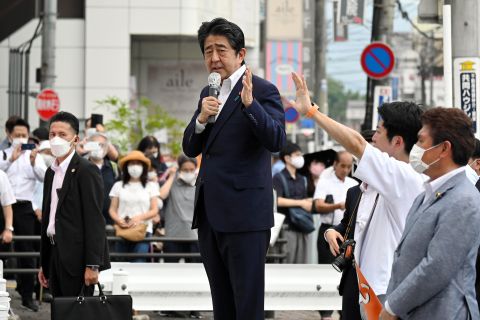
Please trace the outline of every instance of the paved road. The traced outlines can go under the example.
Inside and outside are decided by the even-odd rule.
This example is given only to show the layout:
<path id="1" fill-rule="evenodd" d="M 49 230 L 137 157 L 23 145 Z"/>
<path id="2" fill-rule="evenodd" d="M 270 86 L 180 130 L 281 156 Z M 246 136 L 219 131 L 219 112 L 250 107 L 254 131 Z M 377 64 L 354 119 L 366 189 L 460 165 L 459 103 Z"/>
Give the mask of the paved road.
<path id="1" fill-rule="evenodd" d="M 41 303 L 39 312 L 33 312 L 25 310 L 21 308 L 21 299 L 17 292 L 9 285 L 8 291 L 12 299 L 11 305 L 15 313 L 19 316 L 21 320 L 50 320 L 50 304 L 46 303 Z M 319 320 L 321 319 L 317 311 L 276 311 L 274 320 Z M 150 320 L 178 320 L 188 318 L 187 313 L 182 317 L 164 317 L 151 312 L 150 312 L 144 314 L 148 315 Z M 212 312 L 202 312 L 202 316 L 204 320 L 213 320 Z M 338 319 L 338 315 L 335 312 L 334 319 Z M 141 320 L 148 320 L 146 318 Z"/>

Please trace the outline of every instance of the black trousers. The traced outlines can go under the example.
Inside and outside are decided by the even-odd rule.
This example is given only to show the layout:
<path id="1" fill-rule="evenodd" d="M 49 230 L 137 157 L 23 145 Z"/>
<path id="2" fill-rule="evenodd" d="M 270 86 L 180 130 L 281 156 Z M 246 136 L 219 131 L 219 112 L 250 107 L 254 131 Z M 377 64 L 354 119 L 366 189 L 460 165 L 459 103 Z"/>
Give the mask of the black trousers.
<path id="1" fill-rule="evenodd" d="M 201 210 L 199 218 L 199 247 L 203 262 L 209 281 L 212 296 L 214 316 L 214 320 L 264 320 L 265 263 L 270 237 L 270 230 L 250 232 L 222 233 L 212 229 L 205 214 L 202 196 L 199 200 Z"/>
<path id="2" fill-rule="evenodd" d="M 12 205 L 13 215 L 13 226 L 15 235 L 35 235 L 35 216 L 31 202 L 21 201 Z M 35 275 L 31 274 L 21 274 L 17 276 L 17 289 L 21 296 L 23 301 L 32 299 L 32 295 L 34 290 Z M 31 241 L 18 241 L 14 243 L 14 250 L 17 252 L 35 252 L 35 244 Z M 17 267 L 24 269 L 32 269 L 36 267 L 35 258 L 17 258 Z"/>
<path id="3" fill-rule="evenodd" d="M 53 246 L 51 252 L 50 268 L 49 283 L 50 292 L 52 293 L 53 297 L 78 296 L 83 286 L 84 282 L 84 274 L 76 276 L 72 276 L 65 270 L 61 264 L 60 259 L 59 253 L 56 246 Z M 84 296 L 92 296 L 94 292 L 94 286 L 89 286 L 84 288 Z"/>
<path id="4" fill-rule="evenodd" d="M 342 302 L 342 320 L 361 320 L 359 300 L 359 295 L 358 282 L 356 272 L 352 266 L 348 266 L 344 271 L 342 282 L 343 289 Z"/>

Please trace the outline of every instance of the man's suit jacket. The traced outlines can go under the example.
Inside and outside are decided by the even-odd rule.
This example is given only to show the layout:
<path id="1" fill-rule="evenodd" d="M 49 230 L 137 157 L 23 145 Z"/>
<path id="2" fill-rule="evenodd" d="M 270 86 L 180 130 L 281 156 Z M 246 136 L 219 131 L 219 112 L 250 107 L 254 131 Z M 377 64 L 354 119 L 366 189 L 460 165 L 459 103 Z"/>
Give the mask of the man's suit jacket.
<path id="1" fill-rule="evenodd" d="M 479 319 L 480 317 L 475 295 L 475 262 L 480 241 L 478 229 L 480 222 L 480 201 L 477 190 L 466 177 L 464 172 L 460 172 L 449 179 L 423 204 L 425 192 L 418 196 L 410 209 L 403 234 L 395 253 L 391 277 L 387 292 L 387 301 L 392 311 L 402 319 Z"/>
<path id="2" fill-rule="evenodd" d="M 243 106 L 240 94 L 243 86 L 241 78 L 235 85 L 214 124 L 208 124 L 203 132 L 199 134 L 195 133 L 196 120 L 201 108 L 202 99 L 208 95 L 208 86 L 202 90 L 197 109 L 184 133 L 183 144 L 184 153 L 191 158 L 202 154 L 201 166 L 196 183 L 195 212 L 193 228 L 198 227 L 198 200 L 201 188 L 204 196 L 204 205 L 208 220 L 214 230 L 222 232 L 237 232 L 267 230 L 273 226 L 273 194 L 271 170 L 271 152 L 278 152 L 284 144 L 286 139 L 283 108 L 278 90 L 274 85 L 253 75 L 253 93 L 254 101 L 250 107 Z"/>
<path id="3" fill-rule="evenodd" d="M 58 203 L 55 218 L 55 237 L 59 252 L 61 264 L 67 273 L 74 277 L 83 275 L 86 265 L 98 265 L 101 270 L 110 268 L 109 256 L 105 230 L 105 221 L 102 214 L 103 198 L 103 184 L 100 172 L 96 166 L 75 153 L 66 171 L 62 187 L 59 192 Z M 52 169 L 48 168 L 45 177 L 43 199 L 41 242 L 41 263 L 43 271 L 47 279 L 50 277 L 50 261 L 52 247 L 46 233 L 50 216 L 51 192 L 54 174 Z"/>

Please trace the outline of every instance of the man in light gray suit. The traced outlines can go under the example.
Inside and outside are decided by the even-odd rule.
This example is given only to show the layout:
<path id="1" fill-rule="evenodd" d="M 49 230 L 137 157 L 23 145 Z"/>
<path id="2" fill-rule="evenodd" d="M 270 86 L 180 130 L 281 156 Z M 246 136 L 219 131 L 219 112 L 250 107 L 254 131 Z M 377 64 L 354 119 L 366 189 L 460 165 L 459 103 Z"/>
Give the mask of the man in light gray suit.
<path id="1" fill-rule="evenodd" d="M 408 215 L 402 237 L 395 253 L 385 306 L 380 315 L 380 319 L 480 319 L 479 312 L 475 296 L 475 267 L 477 252 L 480 242 L 480 234 L 477 229 L 480 224 L 480 202 L 478 192 L 466 177 L 464 170 L 474 147 L 474 139 L 471 121 L 461 109 L 449 108 L 432 108 L 422 115 L 422 128 L 419 132 L 418 141 L 410 153 L 410 163 L 416 171 L 425 173 L 431 179 L 425 183 L 425 191 L 416 198 Z"/>

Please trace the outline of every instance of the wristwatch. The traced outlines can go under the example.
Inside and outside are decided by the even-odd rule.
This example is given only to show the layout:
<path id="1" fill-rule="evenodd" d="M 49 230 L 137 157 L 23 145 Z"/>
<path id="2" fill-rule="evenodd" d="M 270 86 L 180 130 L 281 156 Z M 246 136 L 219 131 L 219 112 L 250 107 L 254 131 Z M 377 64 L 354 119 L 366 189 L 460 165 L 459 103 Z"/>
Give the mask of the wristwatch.
<path id="1" fill-rule="evenodd" d="M 13 232 L 14 230 L 13 226 L 7 226 L 6 225 L 5 230 L 9 230 L 9 231 Z"/>

